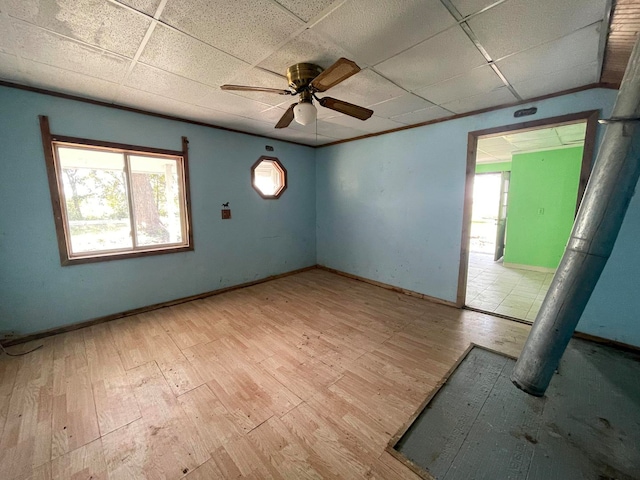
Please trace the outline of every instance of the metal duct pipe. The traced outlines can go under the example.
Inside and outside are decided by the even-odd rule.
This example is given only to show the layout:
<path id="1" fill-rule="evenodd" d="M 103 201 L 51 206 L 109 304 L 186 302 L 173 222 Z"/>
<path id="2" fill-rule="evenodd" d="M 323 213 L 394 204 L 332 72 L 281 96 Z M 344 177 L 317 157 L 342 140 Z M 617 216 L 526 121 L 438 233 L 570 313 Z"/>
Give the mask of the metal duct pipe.
<path id="1" fill-rule="evenodd" d="M 565 252 L 511 376 L 512 382 L 520 389 L 534 396 L 542 396 L 547 388 L 599 278 L 612 250 L 640 174 L 640 153 L 630 148 L 640 114 L 640 38 L 636 43 L 630 58 L 597 158 L 594 169 L 584 194 Z"/>

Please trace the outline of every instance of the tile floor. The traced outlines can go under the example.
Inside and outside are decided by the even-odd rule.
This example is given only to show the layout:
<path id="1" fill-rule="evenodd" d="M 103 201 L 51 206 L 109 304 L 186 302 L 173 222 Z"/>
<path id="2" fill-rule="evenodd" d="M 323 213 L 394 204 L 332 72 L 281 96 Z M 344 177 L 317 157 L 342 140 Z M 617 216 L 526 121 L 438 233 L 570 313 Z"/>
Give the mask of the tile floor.
<path id="1" fill-rule="evenodd" d="M 466 305 L 485 311 L 497 313 L 532 322 L 535 318 L 548 289 L 554 274 L 504 267 L 501 262 L 494 262 L 492 254 L 472 252 L 470 254 L 466 298 Z"/>

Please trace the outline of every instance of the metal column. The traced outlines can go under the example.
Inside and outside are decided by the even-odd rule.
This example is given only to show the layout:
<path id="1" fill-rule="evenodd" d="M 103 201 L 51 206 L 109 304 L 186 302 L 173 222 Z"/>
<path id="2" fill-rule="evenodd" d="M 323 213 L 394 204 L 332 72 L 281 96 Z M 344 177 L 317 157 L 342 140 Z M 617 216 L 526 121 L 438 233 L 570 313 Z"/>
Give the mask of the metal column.
<path id="1" fill-rule="evenodd" d="M 564 254 L 523 349 L 511 376 L 512 382 L 519 388 L 532 395 L 542 396 L 547 388 L 612 250 L 640 174 L 640 152 L 631 148 L 640 113 L 640 38 L 632 52 L 602 143 Z"/>

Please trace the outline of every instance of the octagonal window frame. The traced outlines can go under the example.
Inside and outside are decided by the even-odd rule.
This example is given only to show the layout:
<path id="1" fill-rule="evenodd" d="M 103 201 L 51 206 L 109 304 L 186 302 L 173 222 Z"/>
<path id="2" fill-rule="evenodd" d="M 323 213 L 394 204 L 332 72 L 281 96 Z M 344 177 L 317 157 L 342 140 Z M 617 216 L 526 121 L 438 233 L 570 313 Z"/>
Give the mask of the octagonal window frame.
<path id="1" fill-rule="evenodd" d="M 283 164 L 277 157 L 265 156 L 260 156 L 258 160 L 251 166 L 251 184 L 255 191 L 264 199 L 276 199 L 280 198 L 288 186 L 288 180 L 287 171 Z M 257 167 L 264 161 L 271 162 L 279 172 L 282 185 L 274 194 L 264 194 L 256 184 L 256 177 L 255 172 Z"/>

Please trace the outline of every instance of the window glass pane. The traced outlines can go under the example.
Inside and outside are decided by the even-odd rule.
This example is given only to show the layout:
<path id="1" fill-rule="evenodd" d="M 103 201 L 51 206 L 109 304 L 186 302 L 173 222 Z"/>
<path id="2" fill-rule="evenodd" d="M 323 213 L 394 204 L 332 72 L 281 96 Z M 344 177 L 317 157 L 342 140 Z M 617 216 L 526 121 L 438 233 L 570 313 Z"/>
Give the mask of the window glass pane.
<path id="1" fill-rule="evenodd" d="M 124 166 L 123 154 L 117 153 L 59 146 L 57 150 L 62 174 L 63 192 L 69 226 L 71 253 L 75 254 L 105 250 L 132 248 L 132 243 Z"/>
<path id="2" fill-rule="evenodd" d="M 129 159 L 130 163 L 135 225 L 138 245 L 143 246 L 179 243 L 183 242 L 182 206 L 180 201 L 181 195 L 181 165 L 177 160 L 164 158 L 131 155 Z"/>
<path id="3" fill-rule="evenodd" d="M 274 195 L 281 185 L 281 176 L 279 171 L 273 162 L 264 160 L 255 169 L 255 184 L 264 195 Z"/>

